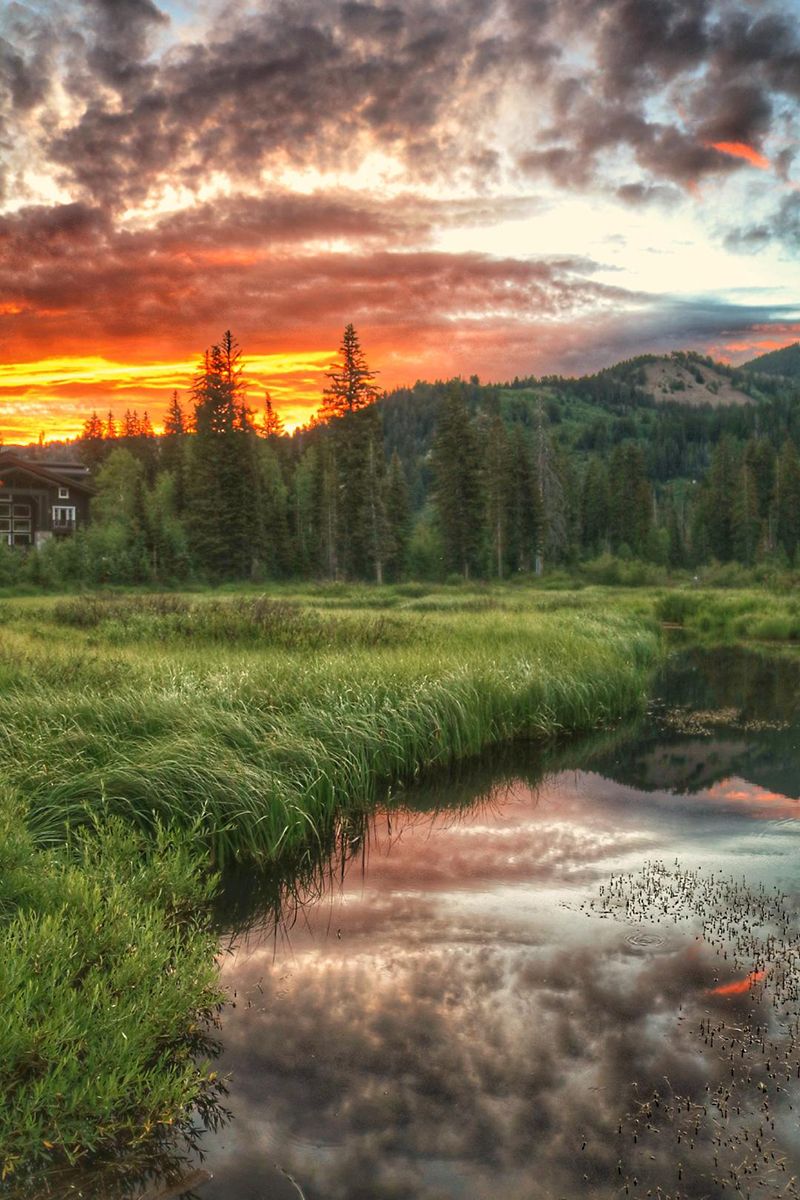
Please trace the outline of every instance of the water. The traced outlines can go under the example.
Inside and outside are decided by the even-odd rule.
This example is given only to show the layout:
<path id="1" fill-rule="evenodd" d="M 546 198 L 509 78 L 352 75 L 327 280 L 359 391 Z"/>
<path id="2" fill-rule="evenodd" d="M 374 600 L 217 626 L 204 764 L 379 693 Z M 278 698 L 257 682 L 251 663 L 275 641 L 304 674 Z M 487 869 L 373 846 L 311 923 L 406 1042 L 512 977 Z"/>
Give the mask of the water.
<path id="1" fill-rule="evenodd" d="M 224 1015 L 219 1070 L 230 1075 L 231 1122 L 203 1136 L 204 1161 L 193 1194 L 207 1200 L 495 1200 L 636 1196 L 792 1196 L 800 1164 L 797 1117 L 800 1106 L 800 1032 L 789 1027 L 800 1000 L 791 948 L 775 946 L 763 981 L 755 942 L 761 886 L 780 889 L 785 938 L 792 942 L 800 883 L 800 715 L 797 664 L 736 652 L 676 657 L 657 686 L 652 711 L 639 726 L 548 750 L 516 746 L 399 794 L 387 809 L 348 833 L 346 849 L 276 916 L 252 879 L 230 887 L 223 916 L 223 980 L 236 1000 Z M 609 882 L 663 861 L 659 892 L 675 889 L 677 921 L 656 911 L 652 875 L 635 884 Z M 712 913 L 740 904 L 734 921 Z"/>

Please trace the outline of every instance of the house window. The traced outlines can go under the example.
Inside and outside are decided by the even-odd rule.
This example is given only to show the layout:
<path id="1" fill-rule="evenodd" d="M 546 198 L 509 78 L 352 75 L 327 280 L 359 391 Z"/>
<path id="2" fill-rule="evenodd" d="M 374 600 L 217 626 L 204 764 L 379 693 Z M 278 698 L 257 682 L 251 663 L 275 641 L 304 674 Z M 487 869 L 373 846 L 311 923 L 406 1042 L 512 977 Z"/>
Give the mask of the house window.
<path id="1" fill-rule="evenodd" d="M 61 527 L 74 525 L 76 517 L 76 510 L 74 506 L 53 506 L 52 511 L 52 520 L 54 527 Z"/>
<path id="2" fill-rule="evenodd" d="M 69 499 L 69 487 L 59 486 L 58 493 L 58 499 Z"/>

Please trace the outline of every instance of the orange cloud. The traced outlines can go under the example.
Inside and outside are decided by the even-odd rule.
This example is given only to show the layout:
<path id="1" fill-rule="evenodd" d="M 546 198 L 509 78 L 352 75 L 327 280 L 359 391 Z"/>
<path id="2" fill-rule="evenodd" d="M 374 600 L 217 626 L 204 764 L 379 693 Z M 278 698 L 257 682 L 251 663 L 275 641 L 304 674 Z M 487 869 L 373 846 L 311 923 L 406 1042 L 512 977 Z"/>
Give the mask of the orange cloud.
<path id="1" fill-rule="evenodd" d="M 710 143 L 710 147 L 726 155 L 744 160 L 761 170 L 771 170 L 771 164 L 767 158 L 753 147 L 743 142 L 721 142 Z"/>
<path id="2" fill-rule="evenodd" d="M 729 996 L 745 994 L 759 981 L 765 977 L 766 972 L 762 970 L 757 970 L 749 973 L 743 980 L 739 980 L 707 990 L 709 995 Z"/>

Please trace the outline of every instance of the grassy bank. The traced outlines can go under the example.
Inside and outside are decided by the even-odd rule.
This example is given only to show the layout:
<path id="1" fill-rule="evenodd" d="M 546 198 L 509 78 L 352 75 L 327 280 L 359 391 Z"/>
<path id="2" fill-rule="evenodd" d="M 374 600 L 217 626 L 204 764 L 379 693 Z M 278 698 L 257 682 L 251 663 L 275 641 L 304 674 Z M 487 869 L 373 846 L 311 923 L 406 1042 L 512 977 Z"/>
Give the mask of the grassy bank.
<path id="1" fill-rule="evenodd" d="M 149 831 L 157 821 L 201 839 L 218 865 L 242 856 L 264 860 L 295 852 L 330 824 L 341 806 L 372 803 L 382 782 L 479 751 L 483 746 L 517 736 L 547 736 L 616 721 L 641 700 L 656 651 L 657 634 L 638 617 L 516 605 L 510 609 L 482 596 L 443 596 L 379 614 L 356 608 L 334 612 L 264 599 L 196 600 L 175 608 L 175 597 L 94 602 L 80 600 L 7 606 L 0 653 L 0 739 L 6 783 L 27 813 L 28 828 L 40 843 L 56 842 L 70 829 L 113 816 Z"/>
<path id="2" fill-rule="evenodd" d="M 9 1018 L 0 1029 L 6 1084 L 0 1126 L 0 1160 L 7 1175 L 44 1156 L 74 1159 L 179 1124 L 192 1104 L 207 1102 L 216 1084 L 199 1062 L 205 1020 L 215 1005 L 213 944 L 207 920 L 211 865 L 311 858 L 344 811 L 369 808 L 387 783 L 518 736 L 542 737 L 614 723 L 642 702 L 660 643 L 655 623 L 637 612 L 597 615 L 586 602 L 508 591 L 405 589 L 284 592 L 276 600 L 251 595 L 31 598 L 0 602 L 0 814 L 4 823 L 0 870 L 0 913 L 6 944 L 0 987 Z"/>

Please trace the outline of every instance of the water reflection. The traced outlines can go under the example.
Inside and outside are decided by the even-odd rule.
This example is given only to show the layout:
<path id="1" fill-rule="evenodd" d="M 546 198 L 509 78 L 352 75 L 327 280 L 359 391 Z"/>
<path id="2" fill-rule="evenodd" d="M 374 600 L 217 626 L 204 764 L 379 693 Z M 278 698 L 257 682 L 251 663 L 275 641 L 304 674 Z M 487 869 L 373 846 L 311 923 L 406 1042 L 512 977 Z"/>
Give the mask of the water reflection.
<path id="1" fill-rule="evenodd" d="M 375 819 L 351 820 L 336 833 L 324 862 L 302 864 L 300 875 L 230 878 L 218 918 L 224 930 L 223 976 L 234 998 L 224 1022 L 221 1069 L 231 1075 L 232 1123 L 203 1141 L 213 1179 L 196 1188 L 201 1200 L 401 1200 L 556 1200 L 560 1197 L 706 1196 L 795 1194 L 797 1081 L 751 1072 L 731 1115 L 731 1064 L 720 1033 L 709 1047 L 711 1026 L 772 1028 L 775 1019 L 759 979 L 703 935 L 701 915 L 663 925 L 633 908 L 608 917 L 585 907 L 614 874 L 635 872 L 653 858 L 781 888 L 792 898 L 800 893 L 796 847 L 800 769 L 797 666 L 740 654 L 686 655 L 672 664 L 657 688 L 658 704 L 642 725 L 563 747 L 512 747 L 398 793 Z M 735 1128 L 742 1143 L 766 1120 L 776 1122 L 762 1143 L 770 1163 L 734 1179 L 716 1127 Z M 771 1090 L 768 1118 L 759 1081 Z"/>

